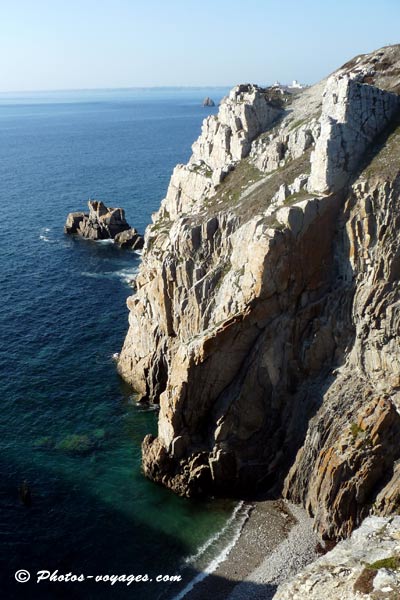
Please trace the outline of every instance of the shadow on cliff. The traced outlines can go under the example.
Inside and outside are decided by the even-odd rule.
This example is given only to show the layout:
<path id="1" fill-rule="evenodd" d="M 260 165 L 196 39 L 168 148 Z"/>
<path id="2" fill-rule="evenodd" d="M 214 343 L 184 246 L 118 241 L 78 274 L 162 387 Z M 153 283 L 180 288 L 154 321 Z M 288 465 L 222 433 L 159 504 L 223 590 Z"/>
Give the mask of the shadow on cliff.
<path id="1" fill-rule="evenodd" d="M 352 192 L 352 187 L 372 162 L 386 146 L 390 137 L 400 127 L 400 110 L 387 128 L 378 136 L 372 146 L 366 153 L 345 188 L 341 193 L 340 206 L 337 216 L 335 233 L 332 242 L 333 261 L 331 283 L 326 296 L 325 308 L 320 318 L 321 324 L 332 322 L 331 334 L 336 346 L 331 359 L 324 365 L 319 376 L 306 378 L 293 398 L 293 405 L 285 407 L 281 417 L 282 430 L 280 434 L 287 437 L 283 449 L 286 457 L 279 472 L 270 474 L 259 484 L 269 491 L 257 497 L 277 497 L 281 494 L 283 482 L 299 450 L 303 447 L 313 419 L 321 408 L 328 393 L 337 380 L 341 369 L 345 364 L 356 342 L 356 327 L 354 319 L 354 297 L 358 286 L 350 257 L 354 252 L 349 234 L 346 228 L 352 211 L 356 208 L 357 198 Z M 314 434 L 320 436 L 320 444 L 323 446 L 327 432 L 316 430 Z M 292 423 L 287 432 L 283 432 L 285 425 L 288 421 Z M 305 487 L 307 474 L 299 475 Z M 386 175 L 379 172 L 380 177 Z"/>

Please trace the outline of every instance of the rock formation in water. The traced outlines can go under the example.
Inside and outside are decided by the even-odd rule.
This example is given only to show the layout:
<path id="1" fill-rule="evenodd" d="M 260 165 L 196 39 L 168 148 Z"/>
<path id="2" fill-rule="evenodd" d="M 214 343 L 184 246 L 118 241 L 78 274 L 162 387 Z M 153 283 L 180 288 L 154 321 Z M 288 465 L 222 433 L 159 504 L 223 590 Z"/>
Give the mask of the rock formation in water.
<path id="1" fill-rule="evenodd" d="M 399 124 L 400 46 L 392 46 L 352 60 L 324 81 L 279 102 L 270 90 L 251 85 L 236 86 L 222 102 L 217 115 L 207 117 L 188 164 L 175 167 L 166 196 L 146 232 L 143 260 L 136 282 L 136 293 L 128 299 L 129 329 L 118 363 L 119 371 L 143 399 L 160 403 L 158 437 L 147 436 L 143 444 L 143 466 L 145 475 L 185 496 L 214 493 L 242 495 L 273 488 L 293 501 L 302 503 L 315 518 L 315 526 L 324 538 L 344 538 L 370 513 L 386 515 L 400 509 L 400 355 L 399 348 L 400 296 L 399 292 L 400 258 L 398 235 L 400 224 L 400 128 Z"/>
<path id="2" fill-rule="evenodd" d="M 205 97 L 202 104 L 204 108 L 205 107 L 213 107 L 215 106 L 215 102 L 209 97 Z"/>
<path id="3" fill-rule="evenodd" d="M 73 212 L 68 214 L 64 230 L 66 234 L 77 234 L 85 238 L 93 240 L 114 239 L 119 246 L 124 248 L 139 249 L 143 248 L 143 237 L 133 228 L 131 229 L 125 218 L 125 211 L 121 208 L 116 208 L 106 207 L 103 202 L 94 200 L 88 200 L 89 213 L 81 212 Z"/>
<path id="4" fill-rule="evenodd" d="M 126 248 L 134 250 L 141 250 L 144 244 L 144 240 L 143 236 L 139 234 L 135 228 L 130 228 L 115 235 L 114 240 L 117 245 L 122 248 Z"/>

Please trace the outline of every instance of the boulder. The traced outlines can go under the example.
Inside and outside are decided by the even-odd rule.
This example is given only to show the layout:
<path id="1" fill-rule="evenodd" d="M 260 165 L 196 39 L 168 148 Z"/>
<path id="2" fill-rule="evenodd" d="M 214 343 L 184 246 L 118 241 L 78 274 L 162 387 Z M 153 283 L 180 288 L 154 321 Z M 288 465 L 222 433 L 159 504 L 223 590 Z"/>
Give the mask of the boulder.
<path id="1" fill-rule="evenodd" d="M 139 234 L 135 228 L 131 228 L 117 234 L 114 239 L 115 243 L 122 248 L 135 250 L 139 250 L 143 248 L 144 242 L 143 236 Z"/>

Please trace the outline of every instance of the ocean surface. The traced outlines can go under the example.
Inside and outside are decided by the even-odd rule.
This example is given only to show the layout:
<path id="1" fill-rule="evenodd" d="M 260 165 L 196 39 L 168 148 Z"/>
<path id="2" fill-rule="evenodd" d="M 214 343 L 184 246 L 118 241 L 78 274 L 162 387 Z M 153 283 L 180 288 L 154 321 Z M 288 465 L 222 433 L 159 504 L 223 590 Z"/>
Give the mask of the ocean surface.
<path id="1" fill-rule="evenodd" d="M 200 106 L 206 94 L 219 101 L 227 89 L 141 89 L 128 90 L 9 94 L 0 94 L 0 275 L 1 281 L 0 326 L 1 333 L 0 354 L 1 425 L 0 436 L 0 521 L 2 598 L 13 599 L 172 598 L 178 588 L 165 583 L 130 584 L 101 581 L 36 583 L 36 570 L 97 576 L 130 574 L 167 575 L 182 573 L 185 585 L 222 552 L 235 534 L 234 503 L 222 500 L 190 501 L 178 497 L 143 478 L 140 468 L 140 445 L 145 434 L 156 432 L 157 411 L 137 404 L 133 392 L 118 377 L 112 357 L 121 348 L 127 328 L 126 298 L 133 292 L 128 284 L 138 267 L 141 256 L 108 243 L 92 242 L 65 236 L 62 229 L 68 212 L 85 209 L 88 198 L 103 200 L 108 206 L 124 206 L 128 222 L 142 232 L 165 194 L 172 169 L 179 162 L 186 162 L 205 116 L 218 110 Z M 30 582 L 16 583 L 14 573 L 22 568 L 31 572 Z M 32 502 L 21 502 L 28 489 Z"/>

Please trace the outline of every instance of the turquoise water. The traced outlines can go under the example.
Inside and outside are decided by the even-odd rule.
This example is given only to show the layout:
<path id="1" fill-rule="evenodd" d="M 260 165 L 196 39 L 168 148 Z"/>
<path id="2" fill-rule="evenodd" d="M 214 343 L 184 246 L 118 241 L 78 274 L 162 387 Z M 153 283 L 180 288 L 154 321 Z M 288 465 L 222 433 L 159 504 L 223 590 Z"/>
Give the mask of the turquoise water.
<path id="1" fill-rule="evenodd" d="M 128 222 L 143 232 L 165 192 L 173 166 L 188 159 L 190 146 L 199 133 L 202 119 L 217 109 L 202 108 L 201 99 L 208 94 L 217 101 L 226 93 L 226 89 L 164 89 L 0 95 L 0 197 L 2 210 L 0 243 L 1 283 L 0 319 L 1 459 L 0 499 L 1 505 L 0 527 L 3 598 L 155 598 L 172 596 L 173 589 L 164 584 L 113 585 L 102 583 L 34 583 L 37 569 L 88 575 L 117 574 L 177 574 L 185 557 L 195 554 L 200 546 L 224 526 L 234 506 L 222 500 L 195 502 L 182 499 L 144 479 L 140 470 L 140 445 L 145 433 L 156 432 L 156 411 L 137 405 L 131 390 L 117 377 L 112 355 L 120 350 L 127 327 L 126 298 L 131 292 L 127 282 L 136 271 L 140 258 L 136 253 L 120 251 L 112 245 L 64 237 L 63 226 L 68 211 L 83 209 L 89 197 L 101 199 L 110 206 L 124 206 Z M 26 481 L 33 499 L 29 507 L 20 501 L 18 489 Z M 14 571 L 25 568 L 33 574 L 29 583 L 15 583 Z"/>

